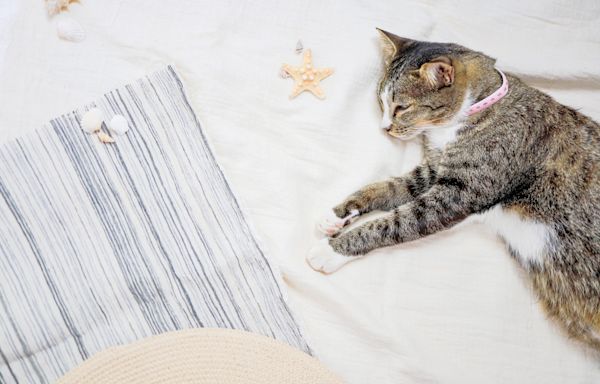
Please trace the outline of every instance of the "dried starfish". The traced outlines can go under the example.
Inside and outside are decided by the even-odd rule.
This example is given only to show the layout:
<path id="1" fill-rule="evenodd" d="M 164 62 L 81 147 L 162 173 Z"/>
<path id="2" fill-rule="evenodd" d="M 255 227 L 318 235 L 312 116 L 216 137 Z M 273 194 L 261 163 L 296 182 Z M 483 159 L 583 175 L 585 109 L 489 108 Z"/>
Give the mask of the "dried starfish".
<path id="1" fill-rule="evenodd" d="M 306 49 L 304 55 L 303 65 L 297 67 L 293 67 L 288 64 L 283 64 L 283 70 L 289 74 L 295 81 L 295 85 L 290 97 L 291 100 L 304 91 L 310 91 L 317 97 L 321 99 L 325 99 L 325 95 L 323 91 L 320 87 L 320 81 L 331 75 L 335 71 L 331 68 L 315 69 L 312 63 L 312 54 L 310 49 Z"/>

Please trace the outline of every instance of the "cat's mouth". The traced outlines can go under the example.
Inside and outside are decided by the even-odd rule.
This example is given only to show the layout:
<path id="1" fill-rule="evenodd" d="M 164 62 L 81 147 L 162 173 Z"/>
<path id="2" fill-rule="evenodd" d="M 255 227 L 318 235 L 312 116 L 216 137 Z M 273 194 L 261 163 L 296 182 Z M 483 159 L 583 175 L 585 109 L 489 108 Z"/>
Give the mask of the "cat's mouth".
<path id="1" fill-rule="evenodd" d="M 415 127 L 406 127 L 398 128 L 392 126 L 385 130 L 387 134 L 393 137 L 404 141 L 409 140 L 415 137 L 421 133 L 422 129 Z"/>
<path id="2" fill-rule="evenodd" d="M 392 125 L 386 129 L 386 133 L 391 136 L 398 139 L 406 141 L 412 139 L 427 130 L 432 128 L 443 124 L 445 122 L 441 119 L 435 119 L 431 120 L 421 121 L 412 125 L 400 126 L 396 126 Z"/>

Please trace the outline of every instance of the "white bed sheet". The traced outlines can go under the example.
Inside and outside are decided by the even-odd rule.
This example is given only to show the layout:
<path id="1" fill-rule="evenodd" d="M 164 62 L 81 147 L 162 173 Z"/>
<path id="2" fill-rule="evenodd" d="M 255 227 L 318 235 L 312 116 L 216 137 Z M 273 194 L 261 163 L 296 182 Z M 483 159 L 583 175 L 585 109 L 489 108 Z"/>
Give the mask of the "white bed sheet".
<path id="1" fill-rule="evenodd" d="M 478 225 L 465 226 L 413 243 L 387 249 L 349 265 L 330 277 L 311 271 L 303 258 L 315 240 L 314 221 L 342 198 L 363 184 L 404 172 L 420 160 L 416 144 L 393 141 L 379 132 L 375 85 L 381 69 L 376 26 L 410 37 L 461 43 L 499 57 L 498 67 L 518 74 L 594 118 L 600 119 L 600 4 L 594 0 L 525 2 L 514 0 L 484 4 L 478 1 L 276 1 L 209 1 L 106 0 L 73 5 L 71 14 L 85 26 L 89 37 L 79 45 L 58 40 L 39 0 L 3 0 L 0 4 L 0 133 L 3 141 L 39 127 L 46 120 L 167 63 L 174 63 L 184 78 L 196 110 L 203 122 L 218 158 L 272 258 L 281 266 L 292 304 L 318 357 L 350 383 L 535 383 L 591 383 L 600 381 L 600 363 L 566 338 L 544 316 L 523 275 L 496 238 Z M 298 63 L 300 59 L 293 51 L 299 37 L 313 53 L 316 66 L 333 66 L 337 72 L 322 84 L 328 99 L 320 101 L 307 93 L 292 101 L 287 98 L 293 83 L 277 76 L 282 62 Z"/>

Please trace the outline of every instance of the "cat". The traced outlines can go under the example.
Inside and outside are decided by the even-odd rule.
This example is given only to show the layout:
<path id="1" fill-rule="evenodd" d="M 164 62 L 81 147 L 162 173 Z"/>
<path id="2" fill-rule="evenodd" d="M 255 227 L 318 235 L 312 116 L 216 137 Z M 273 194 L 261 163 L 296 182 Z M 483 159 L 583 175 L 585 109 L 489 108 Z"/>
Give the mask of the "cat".
<path id="1" fill-rule="evenodd" d="M 494 228 L 507 245 L 509 252 L 525 270 L 545 310 L 562 325 L 569 335 L 600 351 L 600 126 L 588 117 L 557 102 L 543 92 L 528 86 L 515 76 L 497 71 L 494 58 L 456 44 L 415 41 L 379 29 L 382 39 L 385 70 L 379 85 L 379 101 L 383 114 L 381 126 L 391 136 L 401 139 L 421 138 L 424 148 L 424 161 L 408 174 L 365 186 L 332 209 L 338 220 L 329 223 L 327 230 L 330 236 L 311 249 L 306 261 L 316 270 L 328 274 L 375 249 L 415 240 L 452 227 L 470 217 L 478 216 Z M 351 229 L 344 229 L 352 216 L 359 216 L 375 210 L 392 211 L 387 216 L 370 221 Z M 476 104 L 484 99 L 487 105 Z"/>

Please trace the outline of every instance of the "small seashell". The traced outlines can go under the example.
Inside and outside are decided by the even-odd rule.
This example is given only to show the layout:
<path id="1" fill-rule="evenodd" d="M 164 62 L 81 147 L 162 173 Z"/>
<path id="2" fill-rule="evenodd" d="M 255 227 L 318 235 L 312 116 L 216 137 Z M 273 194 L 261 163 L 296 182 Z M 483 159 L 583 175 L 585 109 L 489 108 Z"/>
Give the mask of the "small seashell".
<path id="1" fill-rule="evenodd" d="M 105 144 L 109 143 L 113 143 L 116 141 L 111 136 L 100 130 L 100 131 L 97 132 L 97 136 L 100 141 Z"/>
<path id="2" fill-rule="evenodd" d="M 99 131 L 101 127 L 103 119 L 103 115 L 100 109 L 96 108 L 92 108 L 86 112 L 83 116 L 81 122 L 81 126 L 82 130 L 88 133 L 93 133 Z"/>
<path id="3" fill-rule="evenodd" d="M 280 70 L 280 74 L 279 74 L 281 78 L 286 79 L 290 77 L 289 73 L 286 71 L 284 66 L 282 66 Z"/>
<path id="4" fill-rule="evenodd" d="M 62 16 L 57 22 L 56 26 L 58 35 L 61 39 L 73 42 L 80 42 L 84 40 L 86 36 L 85 32 L 82 26 L 75 20 L 66 16 Z"/>
<path id="5" fill-rule="evenodd" d="M 122 135 L 126 133 L 129 129 L 128 123 L 124 116 L 120 115 L 116 115 L 110 120 L 109 125 L 109 127 L 110 131 L 117 135 Z"/>
<path id="6" fill-rule="evenodd" d="M 60 12 L 61 8 L 61 6 L 59 0 L 46 0 L 46 11 L 47 9 L 48 16 L 52 16 Z"/>
<path id="7" fill-rule="evenodd" d="M 295 53 L 297 54 L 301 54 L 303 51 L 303 45 L 301 40 L 298 40 L 297 45 L 296 43 Z"/>
<path id="8" fill-rule="evenodd" d="M 79 2 L 79 0 L 58 0 L 58 1 L 60 5 L 60 9 L 61 11 L 65 11 L 69 9 L 70 4 Z"/>

